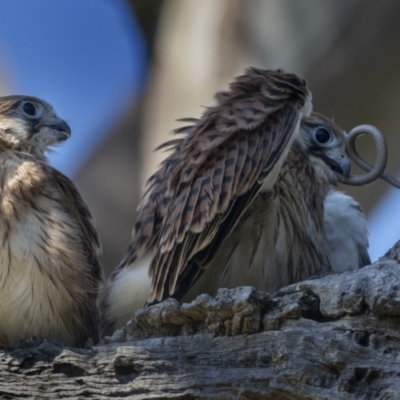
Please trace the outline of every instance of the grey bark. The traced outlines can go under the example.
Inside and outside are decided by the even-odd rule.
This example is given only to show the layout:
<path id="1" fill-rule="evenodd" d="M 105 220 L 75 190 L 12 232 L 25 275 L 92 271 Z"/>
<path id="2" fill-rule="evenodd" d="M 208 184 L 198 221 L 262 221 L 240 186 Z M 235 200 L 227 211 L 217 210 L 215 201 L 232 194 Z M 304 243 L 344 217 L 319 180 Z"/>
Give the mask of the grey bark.
<path id="1" fill-rule="evenodd" d="M 20 346 L 3 348 L 0 352 L 0 399 L 29 398 L 35 399 L 74 398 L 106 399 L 111 398 L 153 399 L 400 399 L 400 241 L 386 255 L 377 262 L 360 270 L 306 281 L 283 288 L 273 296 L 245 287 L 230 290 L 221 289 L 215 299 L 207 295 L 199 296 L 193 303 L 181 305 L 171 299 L 157 305 L 138 311 L 127 326 L 91 349 L 79 349 L 69 348 L 52 339 L 41 342 L 32 339 L 21 342 Z"/>

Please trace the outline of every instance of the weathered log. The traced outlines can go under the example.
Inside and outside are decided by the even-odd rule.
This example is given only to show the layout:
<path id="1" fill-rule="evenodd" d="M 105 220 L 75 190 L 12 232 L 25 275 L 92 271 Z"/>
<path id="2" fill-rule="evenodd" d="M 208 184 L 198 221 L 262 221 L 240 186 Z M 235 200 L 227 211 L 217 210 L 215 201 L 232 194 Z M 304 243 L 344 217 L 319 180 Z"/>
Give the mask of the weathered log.
<path id="1" fill-rule="evenodd" d="M 230 290 L 221 289 L 215 299 L 207 295 L 199 296 L 193 303 L 181 305 L 172 299 L 137 312 L 127 326 L 91 349 L 68 348 L 51 338 L 42 342 L 33 339 L 24 341 L 18 346 L 3 348 L 0 352 L 0 398 L 7 399 L 16 398 L 53 399 L 71 398 L 200 399 L 400 399 L 400 241 L 386 255 L 377 262 L 360 270 L 306 281 L 283 288 L 273 296 L 245 287 Z"/>

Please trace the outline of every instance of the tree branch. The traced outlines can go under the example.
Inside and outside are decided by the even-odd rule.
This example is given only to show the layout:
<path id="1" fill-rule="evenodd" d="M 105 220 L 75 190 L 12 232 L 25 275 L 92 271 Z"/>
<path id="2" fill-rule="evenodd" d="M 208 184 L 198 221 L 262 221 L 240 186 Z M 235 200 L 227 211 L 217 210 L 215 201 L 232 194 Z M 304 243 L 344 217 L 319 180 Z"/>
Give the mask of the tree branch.
<path id="1" fill-rule="evenodd" d="M 306 281 L 283 288 L 272 297 L 248 287 L 221 289 L 215 299 L 203 294 L 191 303 L 181 305 L 173 299 L 136 312 L 134 318 L 122 329 L 92 349 L 75 349 L 66 347 L 53 339 L 40 342 L 33 339 L 21 342 L 21 346 L 3 348 L 0 353 L 0 398 L 33 398 L 38 399 L 69 398 L 202 399 L 387 399 L 400 397 L 400 332 L 399 328 L 400 306 L 400 241 L 384 257 L 374 264 L 357 271 Z"/>

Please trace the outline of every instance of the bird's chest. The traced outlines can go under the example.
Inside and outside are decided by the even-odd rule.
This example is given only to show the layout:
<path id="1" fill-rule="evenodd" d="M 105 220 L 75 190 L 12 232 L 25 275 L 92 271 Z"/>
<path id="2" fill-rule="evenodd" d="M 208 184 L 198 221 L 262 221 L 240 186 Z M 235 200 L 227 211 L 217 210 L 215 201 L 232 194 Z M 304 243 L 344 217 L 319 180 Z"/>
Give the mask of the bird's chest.
<path id="1" fill-rule="evenodd" d="M 4 288 L 7 282 L 9 285 L 11 281 L 19 281 L 24 279 L 24 276 L 32 278 L 32 276 L 41 271 L 43 267 L 44 261 L 48 256 L 46 250 L 48 239 L 50 239 L 53 233 L 51 227 L 47 225 L 48 218 L 40 213 L 33 211 L 19 212 L 17 219 L 6 219 L 0 214 L 3 218 L 0 219 L 0 244 L 1 248 L 0 255 L 0 287 Z M 11 279 L 13 275 L 15 278 Z"/>
<path id="2" fill-rule="evenodd" d="M 36 208 L 28 207 L 15 207 L 16 215 L 12 218 L 5 218 L 4 214 L 0 213 L 0 342 L 7 343 L 13 343 L 20 338 L 32 336 L 43 337 L 48 333 L 60 337 L 64 337 L 67 342 L 69 335 L 64 326 L 63 319 L 67 313 L 69 300 L 63 289 L 63 278 L 62 267 L 57 249 L 66 238 L 59 229 L 56 220 L 61 218 L 61 213 L 50 200 L 37 200 Z"/>
<path id="3" fill-rule="evenodd" d="M 36 163 L 26 162 L 10 157 L 3 160 L 0 155 L 0 290 L 0 297 L 10 286 L 15 287 L 19 282 L 30 281 L 37 281 L 37 275 L 42 275 L 51 272 L 51 263 L 53 256 L 52 246 L 62 239 L 60 235 L 62 225 L 66 222 L 67 217 L 59 205 L 56 196 L 47 186 L 41 170 L 37 168 Z"/>
<path id="4" fill-rule="evenodd" d="M 327 266 L 329 265 L 327 240 L 324 227 L 324 201 L 330 187 L 329 182 L 318 174 L 315 170 L 312 164 L 302 157 L 291 159 L 282 169 L 280 177 L 274 189 L 273 201 L 274 207 L 279 216 L 279 234 L 289 246 L 297 245 L 298 259 L 315 266 L 317 264 Z M 309 272 L 314 274 L 315 270 Z"/>

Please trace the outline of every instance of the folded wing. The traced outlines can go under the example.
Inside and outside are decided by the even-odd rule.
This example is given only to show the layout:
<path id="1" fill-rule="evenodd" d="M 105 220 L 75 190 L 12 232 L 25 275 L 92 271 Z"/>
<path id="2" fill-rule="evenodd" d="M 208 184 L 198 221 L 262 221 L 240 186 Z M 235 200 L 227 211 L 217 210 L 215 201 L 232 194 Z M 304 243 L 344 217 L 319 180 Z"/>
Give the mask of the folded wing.
<path id="1" fill-rule="evenodd" d="M 172 149 L 172 153 L 161 165 L 158 171 L 149 179 L 144 199 L 140 207 L 140 212 L 133 234 L 132 242 L 127 255 L 120 267 L 129 266 L 151 246 L 155 245 L 155 252 L 149 270 L 152 280 L 152 289 L 149 301 L 159 301 L 178 292 L 182 295 L 189 289 L 247 208 L 262 188 L 273 187 L 282 164 L 298 131 L 301 118 L 311 111 L 310 95 L 305 81 L 293 74 L 250 68 L 230 85 L 230 91 L 216 94 L 217 105 L 207 110 L 200 120 L 189 120 L 194 124 L 180 129 L 176 132 L 186 134 L 183 138 L 173 140 L 160 147 Z"/>

